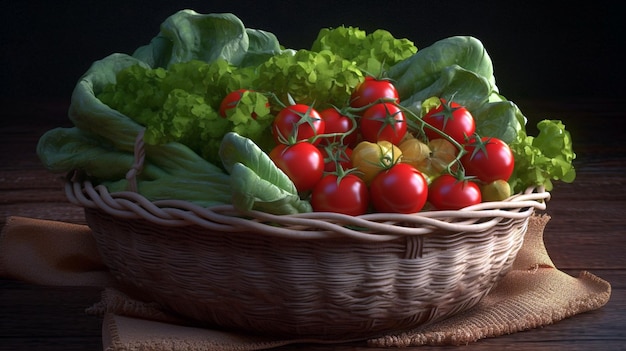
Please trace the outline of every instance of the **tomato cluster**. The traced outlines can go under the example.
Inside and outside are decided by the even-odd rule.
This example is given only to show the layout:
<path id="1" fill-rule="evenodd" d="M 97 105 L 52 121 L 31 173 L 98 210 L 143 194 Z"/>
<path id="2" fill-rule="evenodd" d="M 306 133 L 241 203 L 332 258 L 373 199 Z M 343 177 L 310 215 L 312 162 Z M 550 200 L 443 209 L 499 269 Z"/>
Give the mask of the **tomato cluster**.
<path id="1" fill-rule="evenodd" d="M 485 201 L 501 200 L 511 195 L 507 181 L 513 172 L 513 155 L 507 144 L 496 138 L 477 136 L 474 117 L 466 108 L 453 101 L 438 98 L 438 103 L 420 117 L 413 115 L 401 106 L 398 93 L 392 82 L 382 78 L 368 77 L 353 92 L 349 101 L 343 109 L 332 107 L 319 111 L 312 106 L 296 103 L 280 108 L 274 119 L 271 130 L 275 146 L 269 153 L 270 158 L 293 182 L 299 193 L 308 197 L 314 210 L 359 215 L 372 211 L 380 212 L 413 213 L 428 208 L 438 210 L 455 210 Z M 412 124 L 407 117 L 412 117 L 422 123 Z M 232 95 L 228 104 L 233 105 Z"/>

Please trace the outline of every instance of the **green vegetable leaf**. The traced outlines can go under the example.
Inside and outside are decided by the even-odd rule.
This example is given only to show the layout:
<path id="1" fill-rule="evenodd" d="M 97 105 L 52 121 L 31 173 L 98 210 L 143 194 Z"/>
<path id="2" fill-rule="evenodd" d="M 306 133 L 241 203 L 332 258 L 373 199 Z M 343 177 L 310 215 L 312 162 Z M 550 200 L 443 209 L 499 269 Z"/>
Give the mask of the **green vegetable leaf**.
<path id="1" fill-rule="evenodd" d="M 53 172 L 67 172 L 71 170 L 84 170 L 88 176 L 104 179 L 116 179 L 123 178 L 134 163 L 133 154 L 116 149 L 109 141 L 74 127 L 72 128 L 55 128 L 44 133 L 37 144 L 37 154 L 46 168 Z M 143 176 L 149 178 L 156 178 L 167 173 L 152 165 L 147 165 L 143 171 Z"/>
<path id="2" fill-rule="evenodd" d="M 226 118 L 232 122 L 232 131 L 242 136 L 250 139 L 266 151 L 273 147 L 275 143 L 271 135 L 268 131 L 274 119 L 268 97 L 262 93 L 248 90 L 242 93 L 239 101 L 235 107 L 226 110 Z"/>
<path id="3" fill-rule="evenodd" d="M 397 39 L 388 31 L 380 29 L 368 34 L 359 28 L 353 27 L 340 26 L 335 28 L 325 28 L 321 29 L 311 47 L 311 51 L 319 52 L 326 51 L 330 51 L 339 56 L 347 60 L 355 62 L 358 68 L 367 73 L 374 76 L 379 76 L 389 67 L 413 55 L 417 50 L 413 42 L 407 39 Z"/>
<path id="4" fill-rule="evenodd" d="M 489 95 L 491 94 L 492 88 L 487 79 L 471 71 L 465 69 L 457 65 L 453 65 L 444 68 L 439 72 L 436 73 L 436 79 L 432 80 L 431 84 L 424 86 L 422 90 L 417 91 L 401 100 L 401 104 L 419 115 L 426 113 L 421 111 L 421 106 L 427 99 L 432 97 L 443 98 L 449 101 L 454 101 L 464 106 L 471 111 L 477 109 L 487 102 Z"/>
<path id="5" fill-rule="evenodd" d="M 168 67 L 173 64 L 195 60 L 210 62 L 221 58 L 236 66 L 240 66 L 244 64 L 254 64 L 279 50 L 279 44 L 274 35 L 266 32 L 250 30 L 246 29 L 240 19 L 232 14 L 200 14 L 192 10 L 181 10 L 166 19 L 161 25 L 159 34 L 147 45 L 140 47 L 134 52 L 133 56 L 144 62 L 148 63 L 150 67 Z"/>
<path id="6" fill-rule="evenodd" d="M 286 214 L 292 214 L 312 211 L 310 203 L 300 199 L 298 195 L 285 190 L 278 187 L 270 181 L 263 179 L 252 169 L 240 163 L 234 163 L 231 168 L 231 184 L 233 191 L 233 205 L 239 210 L 244 212 L 252 209 L 279 215 Z"/>
<path id="7" fill-rule="evenodd" d="M 576 173 L 572 163 L 576 156 L 573 151 L 571 137 L 561 121 L 551 120 L 543 120 L 537 124 L 539 131 L 537 137 L 528 136 L 524 133 L 520 133 L 517 140 L 510 145 L 515 157 L 515 168 L 509 182 L 514 192 L 522 191 L 529 186 L 545 186 L 547 191 L 553 188 L 552 179 L 567 182 L 575 181 Z"/>
<path id="8" fill-rule="evenodd" d="M 255 90 L 272 92 L 281 100 L 284 105 L 289 105 L 289 95 L 298 103 L 313 105 L 317 108 L 322 109 L 334 105 L 343 106 L 348 101 L 352 92 L 359 83 L 363 81 L 363 75 L 354 62 L 346 60 L 339 56 L 327 50 L 316 52 L 305 50 L 294 51 L 286 51 L 273 57 L 258 67 L 258 78 L 255 82 Z"/>
<path id="9" fill-rule="evenodd" d="M 266 153 L 251 140 L 236 133 L 232 132 L 225 134 L 219 152 L 224 168 L 230 173 L 232 173 L 232 169 L 236 163 L 240 163 L 250 168 L 261 178 L 270 182 L 279 188 L 291 194 L 297 194 L 297 190 L 294 184 L 284 172 L 278 168 Z"/>
<path id="10" fill-rule="evenodd" d="M 245 56 L 241 63 L 240 62 L 239 67 L 244 67 L 257 66 L 271 57 L 283 51 L 280 47 L 278 40 L 274 34 L 266 31 L 246 28 L 246 30 L 249 40 L 249 46 Z"/>
<path id="11" fill-rule="evenodd" d="M 226 178 L 219 181 L 209 175 L 184 174 L 186 175 L 175 174 L 177 175 L 166 175 L 153 179 L 141 179 L 137 180 L 137 192 L 151 201 L 166 200 L 171 200 L 174 193 L 176 199 L 188 201 L 200 206 L 208 207 L 218 205 L 230 204 L 232 200 L 232 194 L 230 190 L 230 179 Z M 128 191 L 128 183 L 126 179 L 122 179 L 115 181 L 105 181 L 101 183 L 106 186 L 109 192 L 124 191 Z"/>
<path id="12" fill-rule="evenodd" d="M 233 194 L 233 205 L 240 210 L 244 211 L 255 209 L 276 214 L 288 214 L 312 211 L 308 201 L 301 200 L 295 186 L 285 173 L 277 167 L 267 154 L 260 149 L 253 141 L 234 132 L 230 132 L 224 136 L 219 153 L 225 168 L 230 174 Z"/>
<path id="13" fill-rule="evenodd" d="M 401 101 L 409 98 L 416 93 L 425 89 L 438 79 L 446 67 L 455 65 L 485 78 L 493 91 L 497 92 L 491 59 L 480 41 L 474 37 L 460 36 L 455 36 L 438 41 L 431 45 L 418 51 L 410 57 L 391 67 L 388 71 L 389 78 L 393 79 L 400 95 Z"/>
<path id="14" fill-rule="evenodd" d="M 476 122 L 476 130 L 479 135 L 496 137 L 502 140 L 508 144 L 516 140 L 519 132 L 525 130 L 526 119 L 518 107 L 513 102 L 504 100 L 488 102 L 470 111 L 474 117 Z"/>

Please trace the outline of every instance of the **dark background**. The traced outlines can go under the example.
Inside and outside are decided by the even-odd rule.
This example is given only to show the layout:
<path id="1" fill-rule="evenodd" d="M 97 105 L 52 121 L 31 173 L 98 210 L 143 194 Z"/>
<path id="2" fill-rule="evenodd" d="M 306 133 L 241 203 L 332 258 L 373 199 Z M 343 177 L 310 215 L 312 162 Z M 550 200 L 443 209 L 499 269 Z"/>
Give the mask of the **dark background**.
<path id="1" fill-rule="evenodd" d="M 75 82 L 92 62 L 114 52 L 132 53 L 135 48 L 149 42 L 158 32 L 160 23 L 169 15 L 180 9 L 190 8 L 202 13 L 231 12 L 240 17 L 247 27 L 267 30 L 275 34 L 283 45 L 292 48 L 308 48 L 320 28 L 344 25 L 356 26 L 369 32 L 379 28 L 388 29 L 395 37 L 411 39 L 418 48 L 426 47 L 435 41 L 453 35 L 471 35 L 480 38 L 494 62 L 496 80 L 502 94 L 511 100 L 526 99 L 542 99 L 569 100 L 602 98 L 621 99 L 625 92 L 624 78 L 623 31 L 624 13 L 609 2 L 591 1 L 574 5 L 570 2 L 486 1 L 291 1 L 86 1 L 4 1 L 0 7 L 0 24 L 1 70 L 0 99 L 13 103 L 26 103 L 36 100 L 68 101 Z"/>

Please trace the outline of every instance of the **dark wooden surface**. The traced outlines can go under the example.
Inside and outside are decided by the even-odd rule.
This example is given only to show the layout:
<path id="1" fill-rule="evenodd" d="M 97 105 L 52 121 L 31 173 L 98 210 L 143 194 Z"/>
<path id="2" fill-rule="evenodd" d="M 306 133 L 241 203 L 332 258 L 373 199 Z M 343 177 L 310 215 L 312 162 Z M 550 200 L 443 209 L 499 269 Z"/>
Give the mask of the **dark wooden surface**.
<path id="1" fill-rule="evenodd" d="M 626 350 L 626 218 L 626 149 L 624 145 L 625 117 L 621 101 L 577 100 L 517 102 L 530 120 L 530 125 L 542 118 L 562 119 L 572 133 L 577 159 L 578 178 L 571 184 L 557 183 L 546 211 L 552 218 L 546 229 L 545 240 L 548 251 L 557 267 L 573 275 L 585 269 L 612 283 L 612 296 L 607 305 L 598 310 L 578 315 L 546 327 L 482 341 L 455 349 L 472 350 Z M 11 101 L 4 110 L 0 130 L 0 227 L 8 216 L 20 216 L 85 223 L 81 209 L 67 203 L 61 188 L 61 176 L 47 172 L 39 163 L 35 153 L 35 145 L 40 135 L 49 128 L 69 125 L 65 117 L 67 105 L 65 101 L 35 104 Z M 84 309 L 99 300 L 100 288 L 39 286 L 7 279 L 0 279 L 0 350 L 101 350 L 101 319 L 84 314 Z M 364 345 L 351 344 L 339 346 L 310 345 L 314 349 L 356 350 Z M 446 348 L 419 347 L 419 351 Z M 302 349 L 298 346 L 283 349 Z"/>

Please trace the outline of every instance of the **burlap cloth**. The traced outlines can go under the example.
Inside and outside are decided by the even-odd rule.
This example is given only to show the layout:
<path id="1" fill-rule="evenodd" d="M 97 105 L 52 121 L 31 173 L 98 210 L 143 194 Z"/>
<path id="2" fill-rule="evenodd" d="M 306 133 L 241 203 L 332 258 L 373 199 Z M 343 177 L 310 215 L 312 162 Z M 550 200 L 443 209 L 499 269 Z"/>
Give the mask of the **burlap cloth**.
<path id="1" fill-rule="evenodd" d="M 105 350 L 256 350 L 303 342 L 323 342 L 314 340 L 283 340 L 194 327 L 162 310 L 159 305 L 134 299 L 116 285 L 101 260 L 88 226 L 11 216 L 0 234 L 0 276 L 37 284 L 73 286 L 78 285 L 104 287 L 101 301 L 87 307 L 85 312 L 103 317 L 103 345 Z M 440 322 L 407 331 L 401 331 L 366 340 L 366 344 L 373 347 L 398 347 L 428 345 L 462 345 L 485 338 L 498 336 L 548 325 L 577 314 L 600 308 L 608 302 L 611 292 L 610 284 L 585 270 L 576 278 L 556 269 L 544 246 L 543 231 L 549 220 L 547 214 L 530 218 L 528 233 L 512 269 L 479 305 L 470 310 Z"/>

